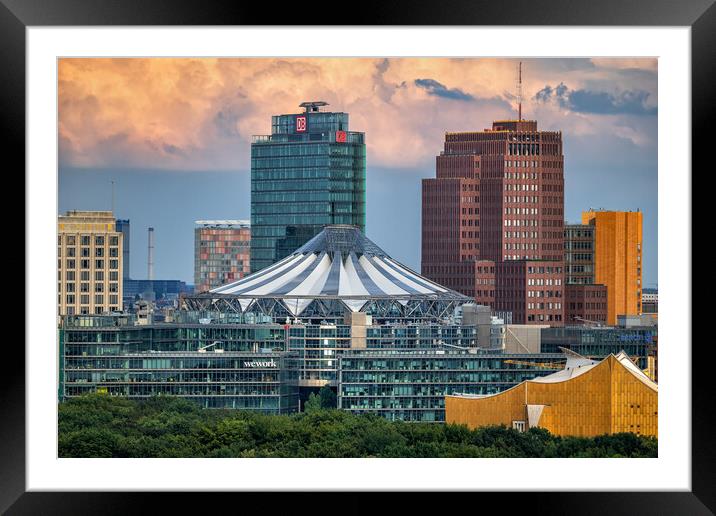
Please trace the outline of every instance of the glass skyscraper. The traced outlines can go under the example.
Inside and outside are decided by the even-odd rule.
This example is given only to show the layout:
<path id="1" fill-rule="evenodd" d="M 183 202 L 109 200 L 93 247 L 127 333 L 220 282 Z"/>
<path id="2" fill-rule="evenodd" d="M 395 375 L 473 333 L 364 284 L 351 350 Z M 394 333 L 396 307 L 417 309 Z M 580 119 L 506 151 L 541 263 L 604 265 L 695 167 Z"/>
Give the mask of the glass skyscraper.
<path id="1" fill-rule="evenodd" d="M 366 154 L 364 133 L 349 131 L 349 113 L 319 111 L 326 102 L 305 102 L 299 105 L 305 109 L 303 113 L 272 116 L 272 135 L 254 136 L 251 148 L 251 272 L 258 271 L 287 256 L 320 232 L 326 224 L 352 224 L 365 231 Z"/>

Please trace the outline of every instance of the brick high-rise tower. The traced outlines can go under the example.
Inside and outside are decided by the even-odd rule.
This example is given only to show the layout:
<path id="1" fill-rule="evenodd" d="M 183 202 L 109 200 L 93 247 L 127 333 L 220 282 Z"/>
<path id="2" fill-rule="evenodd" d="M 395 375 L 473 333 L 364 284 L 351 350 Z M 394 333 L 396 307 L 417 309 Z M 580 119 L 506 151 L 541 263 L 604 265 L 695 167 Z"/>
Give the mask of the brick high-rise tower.
<path id="1" fill-rule="evenodd" d="M 636 315 L 642 312 L 641 302 L 642 288 L 642 230 L 643 218 L 641 212 L 591 211 L 582 213 L 582 223 L 594 227 L 595 241 L 594 261 L 595 265 L 595 282 L 607 285 L 608 307 L 607 324 L 617 324 L 617 315 Z"/>
<path id="2" fill-rule="evenodd" d="M 514 323 L 563 325 L 564 257 L 564 190 L 562 132 L 538 131 L 536 120 L 521 120 L 494 121 L 492 128 L 483 131 L 446 134 L 443 152 L 436 158 L 436 179 L 423 179 L 422 206 L 422 275 L 475 298 L 478 303 L 491 305 L 495 310 L 512 312 Z"/>

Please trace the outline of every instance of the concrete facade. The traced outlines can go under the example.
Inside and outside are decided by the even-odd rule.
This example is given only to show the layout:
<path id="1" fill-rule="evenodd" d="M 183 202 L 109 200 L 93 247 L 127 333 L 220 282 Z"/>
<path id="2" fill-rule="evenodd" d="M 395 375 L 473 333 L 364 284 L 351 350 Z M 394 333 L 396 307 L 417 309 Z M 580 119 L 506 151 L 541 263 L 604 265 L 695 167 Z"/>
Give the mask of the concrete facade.
<path id="1" fill-rule="evenodd" d="M 116 221 L 111 211 L 80 211 L 74 210 L 58 217 L 58 315 L 102 314 L 122 310 L 123 280 L 123 234 L 116 230 Z"/>

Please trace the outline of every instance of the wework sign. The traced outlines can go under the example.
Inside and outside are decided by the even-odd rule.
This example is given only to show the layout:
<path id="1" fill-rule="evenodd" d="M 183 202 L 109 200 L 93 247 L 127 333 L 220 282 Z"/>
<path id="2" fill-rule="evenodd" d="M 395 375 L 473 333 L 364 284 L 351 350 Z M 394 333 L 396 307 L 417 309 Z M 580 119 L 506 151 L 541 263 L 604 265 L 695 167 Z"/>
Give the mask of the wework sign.
<path id="1" fill-rule="evenodd" d="M 276 363 L 272 358 L 271 360 L 267 360 L 245 361 L 243 363 L 245 368 L 272 368 L 278 367 Z"/>

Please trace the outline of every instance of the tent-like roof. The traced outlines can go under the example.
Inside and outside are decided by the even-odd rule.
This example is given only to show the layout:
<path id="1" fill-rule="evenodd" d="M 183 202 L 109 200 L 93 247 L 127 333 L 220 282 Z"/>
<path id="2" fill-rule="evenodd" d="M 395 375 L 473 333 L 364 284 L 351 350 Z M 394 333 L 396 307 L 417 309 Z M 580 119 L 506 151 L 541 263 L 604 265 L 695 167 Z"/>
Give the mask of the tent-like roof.
<path id="1" fill-rule="evenodd" d="M 232 283 L 210 290 L 211 294 L 236 296 L 245 310 L 254 299 L 267 298 L 280 299 L 293 314 L 300 314 L 314 299 L 338 299 L 353 311 L 359 311 L 368 300 L 385 299 L 396 300 L 404 305 L 417 299 L 469 302 L 470 298 L 427 279 L 393 259 L 379 247 L 361 233 L 357 227 L 344 225 L 325 226 L 324 230 L 289 256 L 266 268 Z"/>

